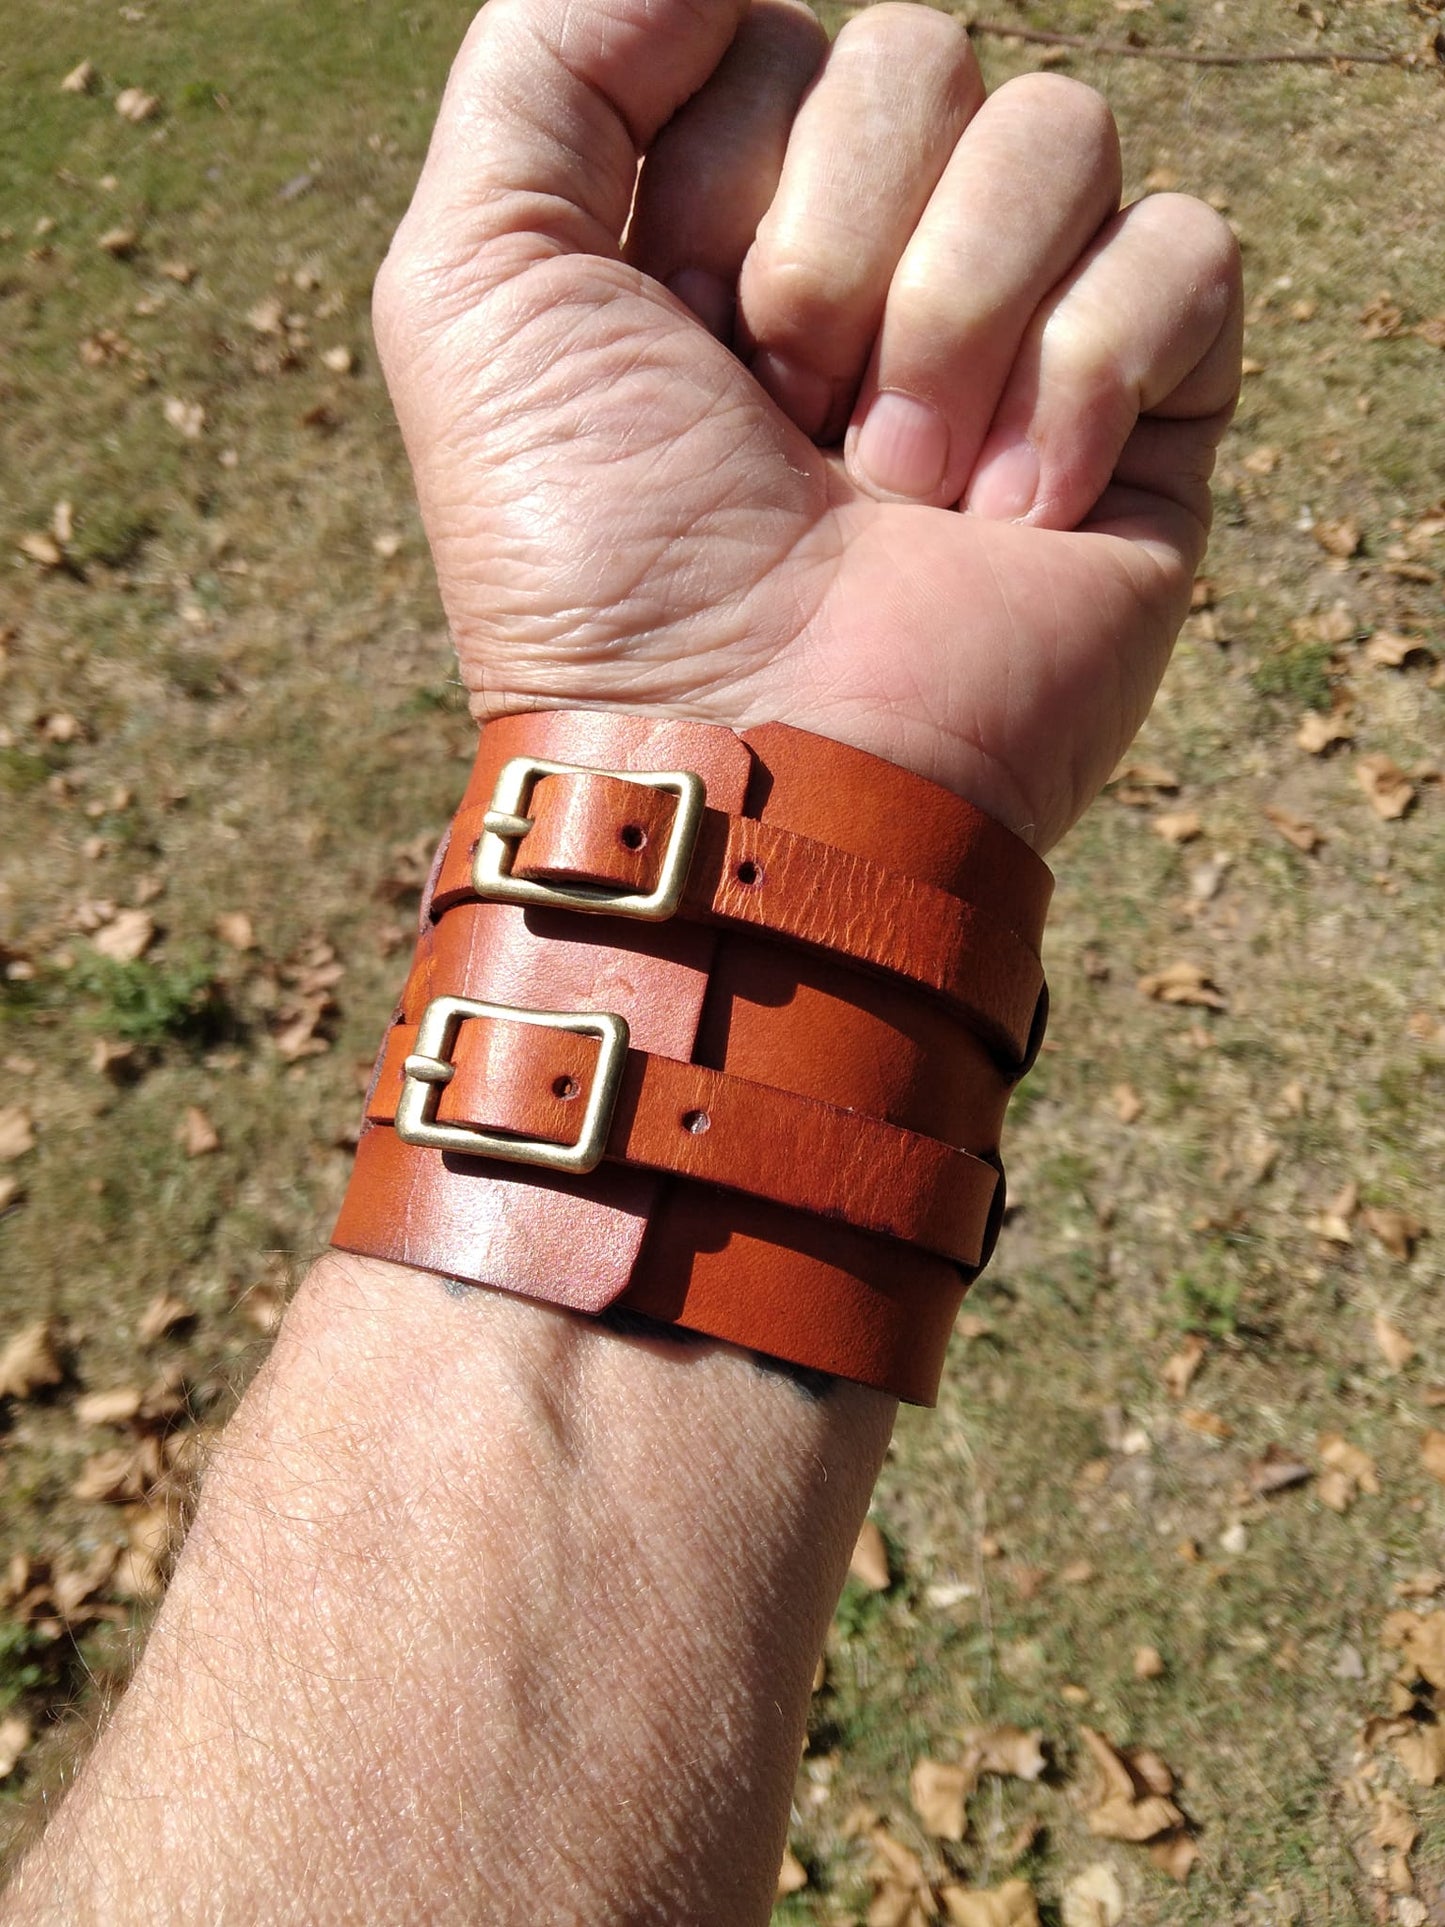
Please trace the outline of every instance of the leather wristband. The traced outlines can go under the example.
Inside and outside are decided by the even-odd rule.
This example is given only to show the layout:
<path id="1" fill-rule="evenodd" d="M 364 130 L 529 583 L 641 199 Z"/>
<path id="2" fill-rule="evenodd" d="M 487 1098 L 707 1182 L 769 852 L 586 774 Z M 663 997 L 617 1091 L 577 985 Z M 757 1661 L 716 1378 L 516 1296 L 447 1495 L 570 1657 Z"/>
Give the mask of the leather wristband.
<path id="1" fill-rule="evenodd" d="M 484 728 L 471 780 L 424 892 L 418 950 L 372 1077 L 356 1166 L 332 1240 L 338 1246 L 596 1314 L 615 1306 L 931 1404 L 962 1292 L 991 1254 L 1004 1203 L 999 1136 L 1009 1093 L 1039 1050 L 1048 1001 L 1038 952 L 1053 878 L 1021 840 L 953 793 L 868 754 L 780 724 L 745 729 L 607 712 L 551 711 L 503 718 Z"/>

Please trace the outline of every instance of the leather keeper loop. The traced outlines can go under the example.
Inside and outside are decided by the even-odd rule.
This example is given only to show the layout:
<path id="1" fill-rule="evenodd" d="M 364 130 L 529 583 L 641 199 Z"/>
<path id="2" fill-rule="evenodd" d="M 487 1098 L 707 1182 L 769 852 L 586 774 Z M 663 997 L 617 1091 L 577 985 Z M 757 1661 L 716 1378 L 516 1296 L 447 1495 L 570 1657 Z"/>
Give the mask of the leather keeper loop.
<path id="1" fill-rule="evenodd" d="M 927 1404 L 933 1400 L 957 1303 L 997 1239 L 1005 1191 L 997 1139 L 1010 1089 L 1038 1051 L 1048 1001 L 1037 951 L 1053 879 L 1028 846 L 959 797 L 865 753 L 776 724 L 750 731 L 607 712 L 540 712 L 491 723 L 423 901 L 417 953 L 371 1084 L 356 1169 L 332 1240 L 339 1246 L 595 1313 L 615 1304 Z"/>

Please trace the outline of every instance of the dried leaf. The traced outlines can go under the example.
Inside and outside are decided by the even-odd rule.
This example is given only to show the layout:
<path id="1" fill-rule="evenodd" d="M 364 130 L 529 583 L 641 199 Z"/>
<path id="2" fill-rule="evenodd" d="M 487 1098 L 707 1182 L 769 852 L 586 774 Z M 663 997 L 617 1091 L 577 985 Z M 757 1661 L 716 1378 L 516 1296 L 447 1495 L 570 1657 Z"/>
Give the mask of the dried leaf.
<path id="1" fill-rule="evenodd" d="M 1434 1721 L 1413 1726 L 1393 1739 L 1395 1752 L 1407 1774 L 1419 1785 L 1434 1786 L 1445 1776 L 1445 1727 Z"/>
<path id="2" fill-rule="evenodd" d="M 134 124 L 139 124 L 155 117 L 161 107 L 158 98 L 137 87 L 132 87 L 120 90 L 115 101 L 115 112 L 122 118 Z"/>
<path id="3" fill-rule="evenodd" d="M 142 1402 L 142 1393 L 139 1387 L 127 1386 L 90 1393 L 78 1400 L 75 1409 L 77 1418 L 83 1426 L 126 1425 L 139 1414 Z"/>
<path id="4" fill-rule="evenodd" d="M 1065 1884 L 1061 1901 L 1062 1927 L 1119 1927 L 1124 1919 L 1125 1902 L 1121 1886 L 1113 1870 L 1106 1863 L 1094 1863 Z"/>
<path id="5" fill-rule="evenodd" d="M 1162 1677 L 1166 1669 L 1164 1660 L 1156 1647 L 1144 1645 L 1135 1649 L 1132 1668 L 1135 1677 L 1140 1680 L 1150 1680 Z"/>
<path id="6" fill-rule="evenodd" d="M 1357 554 L 1361 546 L 1362 538 L 1359 523 L 1352 518 L 1342 518 L 1337 520 L 1323 520 L 1316 523 L 1312 532 L 1315 540 L 1327 553 L 1337 558 L 1348 560 Z"/>
<path id="7" fill-rule="evenodd" d="M 29 1720 L 19 1713 L 11 1713 L 0 1719 L 0 1780 L 7 1779 L 14 1770 L 31 1741 L 32 1731 Z"/>
<path id="8" fill-rule="evenodd" d="M 60 1330 L 53 1320 L 42 1319 L 25 1326 L 9 1340 L 0 1356 L 0 1398 L 27 1399 L 37 1390 L 60 1384 L 65 1374 L 59 1351 Z"/>
<path id="9" fill-rule="evenodd" d="M 197 1313 L 186 1301 L 172 1294 L 161 1293 L 150 1303 L 139 1322 L 138 1335 L 142 1344 L 149 1345 L 195 1319 Z"/>
<path id="10" fill-rule="evenodd" d="M 1190 1334 L 1184 1340 L 1179 1350 L 1166 1361 L 1161 1371 L 1161 1379 L 1168 1393 L 1176 1399 L 1184 1396 L 1207 1355 L 1208 1348 L 1207 1341 L 1199 1334 Z"/>
<path id="11" fill-rule="evenodd" d="M 1406 1854 L 1412 1851 L 1419 1837 L 1419 1830 L 1413 1818 L 1398 1795 L 1388 1789 L 1380 1789 L 1376 1794 L 1376 1818 L 1369 1835 L 1374 1844 L 1384 1849 Z"/>
<path id="12" fill-rule="evenodd" d="M 1354 1242 L 1351 1222 L 1359 1207 L 1358 1185 L 1351 1181 L 1346 1183 L 1325 1208 L 1310 1221 L 1311 1228 L 1321 1237 L 1332 1243 L 1350 1247 Z"/>
<path id="13" fill-rule="evenodd" d="M 1312 755 L 1322 755 L 1337 743 L 1353 741 L 1355 733 L 1354 728 L 1346 719 L 1342 711 L 1337 711 L 1327 716 L 1315 711 L 1308 711 L 1303 716 L 1297 730 L 1295 740 L 1298 747 Z"/>
<path id="14" fill-rule="evenodd" d="M 1416 1346 L 1404 1333 L 1382 1314 L 1377 1313 L 1372 1320 L 1372 1332 L 1377 1346 L 1390 1370 L 1395 1373 L 1404 1369 L 1416 1352 Z"/>
<path id="15" fill-rule="evenodd" d="M 956 1842 L 961 1841 L 967 1833 L 966 1802 L 978 1783 L 978 1769 L 973 1763 L 951 1764 L 922 1758 L 915 1764 L 909 1780 L 910 1799 L 926 1832 L 936 1837 Z"/>
<path id="16" fill-rule="evenodd" d="M 1416 1243 L 1425 1233 L 1426 1228 L 1422 1222 L 1406 1212 L 1390 1208 L 1367 1207 L 1360 1213 L 1363 1221 L 1384 1246 L 1391 1256 L 1400 1262 L 1408 1262 L 1413 1256 Z"/>
<path id="17" fill-rule="evenodd" d="M 1381 628 L 1374 632 L 1362 653 L 1364 661 L 1372 667 L 1389 668 L 1401 668 L 1414 658 L 1421 656 L 1430 657 L 1432 653 L 1426 639 Z"/>
<path id="18" fill-rule="evenodd" d="M 197 441 L 202 437 L 206 423 L 205 409 L 198 403 L 189 402 L 180 397 L 170 396 L 164 398 L 162 404 L 165 420 L 187 441 Z"/>
<path id="19" fill-rule="evenodd" d="M 1445 1485 L 1445 1431 L 1430 1429 L 1424 1435 L 1421 1448 L 1421 1461 L 1425 1470 L 1438 1481 Z M 1445 1685 L 1444 1679 L 1440 1684 Z"/>
<path id="20" fill-rule="evenodd" d="M 249 310 L 245 318 L 248 326 L 256 333 L 265 336 L 280 335 L 284 330 L 284 305 L 279 298 L 272 296 L 264 299 Z"/>
<path id="21" fill-rule="evenodd" d="M 339 375 L 347 375 L 352 372 L 355 364 L 353 354 L 350 348 L 343 345 L 337 345 L 323 351 L 321 358 L 323 364 L 329 372 Z"/>
<path id="22" fill-rule="evenodd" d="M 1162 765 L 1142 762 L 1121 765 L 1109 779 L 1107 787 L 1123 786 L 1127 790 L 1143 790 L 1155 792 L 1173 793 L 1179 789 L 1179 780 L 1173 771 Z"/>
<path id="23" fill-rule="evenodd" d="M 19 1106 L 0 1107 L 0 1163 L 11 1162 L 26 1154 L 34 1148 L 35 1138 L 32 1115 Z"/>
<path id="24" fill-rule="evenodd" d="M 1377 754 L 1359 758 L 1355 766 L 1356 779 L 1375 813 L 1385 821 L 1396 820 L 1404 816 L 1415 800 L 1414 786 L 1395 762 L 1387 755 Z"/>
<path id="25" fill-rule="evenodd" d="M 233 949 L 244 952 L 255 947 L 256 942 L 252 920 L 246 912 L 223 912 L 216 917 L 213 927 L 219 939 Z"/>
<path id="26" fill-rule="evenodd" d="M 1227 1007 L 1227 1000 L 1214 983 L 1208 971 L 1192 963 L 1178 962 L 1158 972 L 1146 975 L 1138 980 L 1137 989 L 1146 997 L 1167 1004 L 1223 1010 Z"/>
<path id="27" fill-rule="evenodd" d="M 1404 314 L 1387 291 L 1381 291 L 1360 312 L 1358 317 L 1364 337 L 1368 340 L 1391 339 L 1403 331 Z"/>
<path id="28" fill-rule="evenodd" d="M 1266 806 L 1264 815 L 1293 847 L 1305 854 L 1312 854 L 1325 839 L 1312 822 L 1278 806 Z"/>
<path id="29" fill-rule="evenodd" d="M 159 263 L 159 272 L 165 278 L 181 286 L 188 286 L 195 278 L 196 270 L 192 265 L 182 260 L 173 259 Z"/>
<path id="30" fill-rule="evenodd" d="M 147 911 L 133 908 L 120 911 L 112 921 L 96 932 L 92 939 L 95 949 L 103 956 L 113 961 L 124 963 L 137 961 L 150 946 L 156 934 L 153 920 Z"/>
<path id="31" fill-rule="evenodd" d="M 1121 1123 L 1127 1126 L 1132 1125 L 1143 1114 L 1144 1106 L 1142 1099 L 1130 1084 L 1123 1082 L 1114 1086 L 1111 1092 L 1111 1099 L 1115 1113 Z"/>
<path id="32" fill-rule="evenodd" d="M 55 570 L 64 566 L 65 558 L 63 550 L 49 531 L 28 531 L 19 536 L 18 545 L 21 552 L 44 569 Z"/>
<path id="33" fill-rule="evenodd" d="M 109 1581 L 115 1569 L 120 1549 L 112 1543 L 100 1547 L 83 1566 L 58 1570 L 49 1582 L 52 1604 L 62 1620 L 73 1624 L 87 1601 Z"/>
<path id="34" fill-rule="evenodd" d="M 1153 831 L 1168 843 L 1183 844 L 1192 841 L 1203 833 L 1203 823 L 1198 813 L 1192 810 L 1164 813 L 1154 818 L 1152 824 Z"/>
<path id="35" fill-rule="evenodd" d="M 876 1592 L 886 1591 L 892 1583 L 885 1542 L 878 1526 L 871 1518 L 863 1523 L 849 1565 L 849 1574 L 868 1590 Z"/>
<path id="36" fill-rule="evenodd" d="M 806 1868 L 790 1849 L 785 1850 L 776 1885 L 776 1899 L 781 1900 L 789 1895 L 803 1890 L 808 1884 L 808 1874 Z"/>
<path id="37" fill-rule="evenodd" d="M 182 1123 L 177 1132 L 177 1139 L 188 1159 L 215 1153 L 222 1145 L 219 1133 L 205 1112 L 198 1105 L 187 1106 Z"/>
<path id="38" fill-rule="evenodd" d="M 141 1500 L 158 1479 L 161 1469 L 157 1456 L 150 1448 L 152 1442 L 146 1441 L 139 1447 L 116 1447 L 93 1455 L 84 1462 L 79 1476 L 72 1486 L 72 1497 L 86 1503 L 128 1504 Z"/>
<path id="39" fill-rule="evenodd" d="M 96 68 L 89 59 L 85 59 L 67 73 L 60 83 L 60 91 L 71 94 L 82 95 L 89 94 L 94 90 L 98 77 Z"/>
<path id="40" fill-rule="evenodd" d="M 940 1890 L 949 1927 L 1040 1927 L 1036 1898 L 1030 1886 L 1022 1880 L 1009 1880 L 997 1889 L 967 1889 L 951 1882 Z"/>
<path id="41" fill-rule="evenodd" d="M 1179 1413 L 1179 1422 L 1197 1434 L 1223 1441 L 1233 1436 L 1233 1428 L 1219 1414 L 1202 1409 L 1185 1407 Z"/>
<path id="42" fill-rule="evenodd" d="M 1280 450 L 1272 445 L 1262 445 L 1250 451 L 1242 460 L 1241 466 L 1249 474 L 1261 477 L 1265 477 L 1273 474 L 1279 465 Z"/>
<path id="43" fill-rule="evenodd" d="M 1008 1724 L 992 1728 L 970 1730 L 964 1737 L 970 1756 L 977 1754 L 978 1773 L 1017 1778 L 1030 1782 L 1037 1781 L 1046 1770 L 1047 1761 L 1043 1748 L 1043 1729 L 1024 1729 Z"/>
<path id="44" fill-rule="evenodd" d="M 1130 1761 L 1103 1736 L 1086 1726 L 1079 1731 L 1094 1761 L 1099 1780 L 1098 1795 L 1085 1820 L 1091 1831 L 1101 1837 L 1141 1843 L 1184 1826 L 1184 1815 L 1167 1795 L 1150 1791 L 1146 1782 L 1131 1766 Z"/>
<path id="45" fill-rule="evenodd" d="M 1181 1884 L 1186 1883 L 1199 1856 L 1199 1846 L 1189 1833 L 1182 1831 L 1151 1843 L 1148 1849 L 1150 1861 L 1170 1878 Z"/>
<path id="46" fill-rule="evenodd" d="M 1437 1689 L 1445 1689 L 1445 1611 L 1438 1610 L 1422 1613 L 1400 1609 L 1386 1614 L 1381 1627 L 1381 1641 L 1387 1650 L 1399 1650 L 1410 1668 Z"/>
<path id="47" fill-rule="evenodd" d="M 98 237 L 97 246 L 115 259 L 125 259 L 134 253 L 139 241 L 139 234 L 133 226 L 119 225 L 105 231 Z"/>
<path id="48" fill-rule="evenodd" d="M 1250 1487 L 1256 1495 L 1265 1496 L 1290 1489 L 1308 1481 L 1313 1477 L 1313 1468 L 1285 1447 L 1272 1442 L 1265 1450 L 1261 1458 L 1250 1466 L 1248 1475 Z"/>
<path id="49" fill-rule="evenodd" d="M 1325 1465 L 1341 1473 L 1364 1493 L 1378 1496 L 1380 1489 L 1375 1462 L 1369 1455 L 1336 1432 L 1326 1432 L 1321 1435 L 1318 1443 L 1320 1456 Z"/>

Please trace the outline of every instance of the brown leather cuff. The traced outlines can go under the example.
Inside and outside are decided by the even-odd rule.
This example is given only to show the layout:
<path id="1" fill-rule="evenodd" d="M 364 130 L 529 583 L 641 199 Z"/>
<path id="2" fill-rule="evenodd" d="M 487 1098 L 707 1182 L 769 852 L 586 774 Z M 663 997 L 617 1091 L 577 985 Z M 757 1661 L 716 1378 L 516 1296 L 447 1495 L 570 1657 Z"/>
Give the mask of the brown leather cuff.
<path id="1" fill-rule="evenodd" d="M 504 718 L 485 728 L 468 790 L 432 870 L 416 956 L 373 1077 L 355 1172 L 334 1234 L 336 1245 L 597 1314 L 613 1304 L 930 1404 L 962 1292 L 990 1255 L 1004 1204 L 998 1138 L 1009 1093 L 1038 1050 L 1048 1002 L 1038 952 L 1053 878 L 1018 838 L 952 793 L 865 753 L 779 724 L 743 731 L 655 717 L 555 711 Z"/>

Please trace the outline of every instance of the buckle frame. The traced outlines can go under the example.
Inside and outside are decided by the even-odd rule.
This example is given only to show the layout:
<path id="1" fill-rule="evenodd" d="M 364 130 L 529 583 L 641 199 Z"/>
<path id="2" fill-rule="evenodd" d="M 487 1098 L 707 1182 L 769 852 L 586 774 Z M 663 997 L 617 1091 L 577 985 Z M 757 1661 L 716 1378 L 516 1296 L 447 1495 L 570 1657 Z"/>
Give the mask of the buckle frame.
<path id="1" fill-rule="evenodd" d="M 479 896 L 494 900 L 661 922 L 672 917 L 678 909 L 697 842 L 705 801 L 704 782 L 696 773 L 684 770 L 656 772 L 620 771 L 520 756 L 511 759 L 501 768 L 474 857 L 472 885 Z M 544 882 L 512 876 L 513 845 L 527 834 L 533 823 L 525 812 L 535 780 L 544 775 L 598 775 L 644 787 L 672 792 L 678 803 L 656 886 L 651 892 L 628 892 L 596 886 Z"/>
<path id="2" fill-rule="evenodd" d="M 531 1165 L 573 1175 L 589 1173 L 602 1161 L 616 1103 L 629 1040 L 627 1020 L 612 1012 L 562 1012 L 531 1010 L 455 996 L 438 996 L 429 1002 L 418 1027 L 415 1051 L 407 1057 L 393 1124 L 399 1138 L 412 1145 Z M 600 1045 L 599 1062 L 584 1109 L 578 1142 L 560 1146 L 543 1139 L 518 1137 L 468 1126 L 439 1123 L 435 1117 L 436 1099 L 429 1094 L 450 1082 L 457 1068 L 449 1057 L 461 1021 L 473 1017 L 493 1018 L 596 1037 Z"/>

